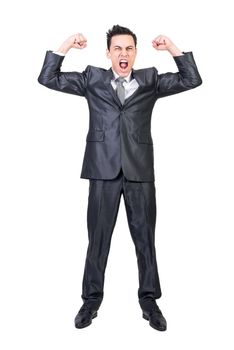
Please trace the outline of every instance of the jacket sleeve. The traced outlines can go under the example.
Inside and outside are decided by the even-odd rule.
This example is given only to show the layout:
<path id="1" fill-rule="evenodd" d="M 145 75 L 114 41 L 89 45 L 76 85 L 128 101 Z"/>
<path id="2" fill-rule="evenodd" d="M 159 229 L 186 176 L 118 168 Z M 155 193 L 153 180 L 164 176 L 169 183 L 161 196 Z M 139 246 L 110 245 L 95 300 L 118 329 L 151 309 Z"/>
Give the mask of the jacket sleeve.
<path id="1" fill-rule="evenodd" d="M 48 88 L 59 91 L 63 92 L 77 95 L 81 96 L 85 96 L 89 69 L 89 65 L 82 73 L 76 72 L 61 72 L 60 70 L 64 57 L 56 54 L 51 51 L 47 51 L 42 68 L 42 69 L 38 78 L 38 82 Z"/>
<path id="2" fill-rule="evenodd" d="M 202 84 L 202 80 L 198 71 L 192 52 L 187 52 L 182 55 L 173 57 L 177 66 L 179 71 L 175 73 L 170 72 L 162 74 L 158 74 L 156 78 L 156 92 L 157 98 L 160 98 L 192 89 Z"/>

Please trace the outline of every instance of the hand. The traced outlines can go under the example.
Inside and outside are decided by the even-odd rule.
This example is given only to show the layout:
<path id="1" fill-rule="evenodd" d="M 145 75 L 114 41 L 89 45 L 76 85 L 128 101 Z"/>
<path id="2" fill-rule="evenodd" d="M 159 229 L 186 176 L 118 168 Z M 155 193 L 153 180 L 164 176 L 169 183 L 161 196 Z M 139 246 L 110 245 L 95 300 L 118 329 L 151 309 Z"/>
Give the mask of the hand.
<path id="1" fill-rule="evenodd" d="M 152 44 L 155 49 L 160 50 L 168 50 L 169 46 L 173 45 L 172 41 L 167 37 L 163 35 L 161 35 L 157 36 L 153 41 L 152 39 Z"/>
<path id="2" fill-rule="evenodd" d="M 72 46 L 70 47 L 74 48 L 79 49 L 84 49 L 87 45 L 87 40 L 83 35 L 82 33 L 78 33 L 78 34 L 73 35 L 67 39 L 71 44 Z"/>
<path id="3" fill-rule="evenodd" d="M 166 50 L 170 52 L 173 56 L 178 56 L 183 54 L 168 37 L 163 35 L 159 35 L 153 40 L 152 41 L 152 46 L 157 50 Z"/>
<path id="4" fill-rule="evenodd" d="M 60 52 L 65 54 L 72 48 L 80 49 L 84 49 L 87 45 L 87 40 L 83 35 L 82 33 L 78 33 L 71 36 L 67 39 L 64 42 L 60 47 L 58 50 Z"/>

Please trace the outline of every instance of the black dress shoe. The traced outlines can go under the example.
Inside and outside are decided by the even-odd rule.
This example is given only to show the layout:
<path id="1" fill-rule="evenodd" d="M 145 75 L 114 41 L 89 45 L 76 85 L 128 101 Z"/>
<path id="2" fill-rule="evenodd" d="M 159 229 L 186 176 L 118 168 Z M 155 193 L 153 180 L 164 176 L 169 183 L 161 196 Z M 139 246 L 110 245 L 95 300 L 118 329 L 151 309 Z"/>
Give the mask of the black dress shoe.
<path id="1" fill-rule="evenodd" d="M 167 324 L 166 320 L 163 315 L 157 304 L 155 302 L 155 304 L 151 310 L 143 310 L 143 318 L 149 321 L 150 326 L 157 330 L 161 331 L 165 331 L 167 328 Z"/>
<path id="2" fill-rule="evenodd" d="M 75 323 L 75 327 L 79 329 L 84 328 L 88 326 L 92 323 L 92 319 L 96 317 L 97 317 L 97 311 L 95 310 L 93 310 L 88 306 L 84 304 L 81 308 L 76 316 L 74 321 Z"/>

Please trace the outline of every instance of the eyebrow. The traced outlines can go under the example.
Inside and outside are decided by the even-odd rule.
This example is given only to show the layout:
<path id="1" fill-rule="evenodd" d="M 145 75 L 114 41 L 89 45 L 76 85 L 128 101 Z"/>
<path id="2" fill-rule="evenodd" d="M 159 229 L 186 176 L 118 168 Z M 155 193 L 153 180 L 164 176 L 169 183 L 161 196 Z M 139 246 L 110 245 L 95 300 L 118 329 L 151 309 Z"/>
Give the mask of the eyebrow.
<path id="1" fill-rule="evenodd" d="M 123 48 L 121 46 L 117 45 L 115 45 L 114 48 Z M 125 48 L 133 48 L 135 46 L 132 45 L 130 45 Z"/>

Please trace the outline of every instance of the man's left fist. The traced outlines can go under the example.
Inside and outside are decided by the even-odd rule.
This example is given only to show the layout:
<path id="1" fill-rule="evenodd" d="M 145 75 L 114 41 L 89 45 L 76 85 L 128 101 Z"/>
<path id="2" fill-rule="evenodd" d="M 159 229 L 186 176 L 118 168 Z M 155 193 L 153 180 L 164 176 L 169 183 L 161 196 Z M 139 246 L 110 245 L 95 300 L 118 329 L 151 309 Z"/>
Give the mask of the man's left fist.
<path id="1" fill-rule="evenodd" d="M 160 50 L 167 50 L 172 46 L 174 45 L 172 41 L 167 37 L 163 35 L 161 35 L 157 36 L 153 41 L 152 39 L 152 44 L 155 49 Z"/>
<path id="2" fill-rule="evenodd" d="M 167 50 L 173 57 L 178 56 L 183 55 L 183 54 L 169 38 L 163 35 L 159 35 L 153 40 L 152 41 L 152 46 L 157 50 Z"/>

